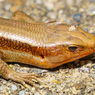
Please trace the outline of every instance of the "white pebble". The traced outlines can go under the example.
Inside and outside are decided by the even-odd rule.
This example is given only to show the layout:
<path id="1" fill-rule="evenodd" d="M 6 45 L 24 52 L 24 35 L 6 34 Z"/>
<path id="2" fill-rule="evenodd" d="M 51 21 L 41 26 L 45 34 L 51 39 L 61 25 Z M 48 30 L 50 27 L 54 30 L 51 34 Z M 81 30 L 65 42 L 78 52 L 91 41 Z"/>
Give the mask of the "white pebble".
<path id="1" fill-rule="evenodd" d="M 25 91 L 23 90 L 19 92 L 19 95 L 25 95 Z"/>
<path id="2" fill-rule="evenodd" d="M 33 95 L 41 95 L 39 94 L 41 93 L 37 92 Z"/>
<path id="3" fill-rule="evenodd" d="M 67 5 L 72 6 L 74 3 L 74 1 L 72 0 L 66 0 L 67 4 Z"/>
<path id="4" fill-rule="evenodd" d="M 4 88 L 2 85 L 0 88 L 1 92 Z"/>
<path id="5" fill-rule="evenodd" d="M 12 8 L 11 4 L 7 4 L 5 7 L 5 10 L 8 10 L 6 11 L 10 10 L 11 6 Z"/>
<path id="6" fill-rule="evenodd" d="M 42 0 L 36 0 L 37 5 L 38 4 L 42 4 Z"/>
<path id="7" fill-rule="evenodd" d="M 48 10 L 52 10 L 54 8 L 54 4 L 49 2 L 45 2 L 45 6 L 46 6 Z"/>
<path id="8" fill-rule="evenodd" d="M 12 90 L 17 90 L 17 86 L 16 85 L 12 85 Z"/>

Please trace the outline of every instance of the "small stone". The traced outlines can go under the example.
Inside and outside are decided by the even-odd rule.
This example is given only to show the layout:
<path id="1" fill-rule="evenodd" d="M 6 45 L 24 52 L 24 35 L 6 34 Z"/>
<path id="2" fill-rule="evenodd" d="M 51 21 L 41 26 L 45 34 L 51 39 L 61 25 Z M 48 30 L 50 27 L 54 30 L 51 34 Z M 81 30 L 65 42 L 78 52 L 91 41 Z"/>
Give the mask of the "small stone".
<path id="1" fill-rule="evenodd" d="M 60 84 L 61 82 L 58 80 L 53 80 L 52 83 Z"/>
<path id="2" fill-rule="evenodd" d="M 88 75 L 92 77 L 95 78 L 95 73 L 93 74 Z"/>
<path id="3" fill-rule="evenodd" d="M 77 21 L 78 23 L 80 21 L 81 17 L 81 13 L 77 14 L 74 14 L 73 19 Z"/>
<path id="4" fill-rule="evenodd" d="M 41 95 L 39 94 L 41 93 L 37 92 L 33 95 Z"/>
<path id="5" fill-rule="evenodd" d="M 12 90 L 17 90 L 17 86 L 16 85 L 12 85 Z"/>
<path id="6" fill-rule="evenodd" d="M 81 72 L 88 73 L 90 72 L 90 69 L 86 67 L 83 67 L 79 68 L 80 73 Z"/>
<path id="7" fill-rule="evenodd" d="M 87 32 L 88 32 L 88 29 L 86 28 L 82 29 Z"/>
<path id="8" fill-rule="evenodd" d="M 72 6 L 74 4 L 74 0 L 66 0 L 67 5 Z"/>
<path id="9" fill-rule="evenodd" d="M 72 31 L 76 30 L 76 27 L 73 25 L 69 27 L 69 31 Z"/>
<path id="10" fill-rule="evenodd" d="M 93 33 L 94 31 L 95 30 L 91 29 L 90 28 L 89 33 Z"/>
<path id="11" fill-rule="evenodd" d="M 95 15 L 95 11 L 92 11 L 92 14 Z"/>
<path id="12" fill-rule="evenodd" d="M 23 90 L 19 92 L 19 95 L 25 95 L 25 91 Z"/>
<path id="13" fill-rule="evenodd" d="M 2 85 L 0 88 L 1 91 L 5 89 L 4 88 Z"/>
<path id="14" fill-rule="evenodd" d="M 81 83 L 78 83 L 73 86 L 76 90 L 85 89 L 85 84 L 84 86 L 83 82 L 79 82 Z"/>
<path id="15" fill-rule="evenodd" d="M 75 89 L 77 88 L 73 87 L 71 89 L 73 94 L 78 94 L 79 91 Z"/>
<path id="16" fill-rule="evenodd" d="M 52 95 L 48 93 L 47 93 L 44 95 Z"/>
<path id="17" fill-rule="evenodd" d="M 79 10 L 80 12 L 84 12 L 86 10 L 84 8 L 80 8 Z"/>
<path id="18" fill-rule="evenodd" d="M 36 0 L 37 5 L 38 4 L 42 4 L 42 0 Z"/>
<path id="19" fill-rule="evenodd" d="M 82 1 L 83 0 L 76 0 L 76 5 L 80 5 Z"/>
<path id="20" fill-rule="evenodd" d="M 51 12 L 47 14 L 49 15 L 48 16 L 52 19 L 56 19 L 56 13 L 55 12 Z"/>
<path id="21" fill-rule="evenodd" d="M 95 65 L 93 65 L 94 70 L 95 69 Z"/>
<path id="22" fill-rule="evenodd" d="M 5 7 L 5 10 L 9 11 L 12 6 L 11 4 L 7 4 Z"/>
<path id="23" fill-rule="evenodd" d="M 48 10 L 52 10 L 54 7 L 53 3 L 47 2 L 45 2 L 45 6 L 46 6 Z"/>
<path id="24" fill-rule="evenodd" d="M 31 91 L 32 89 L 32 92 L 35 92 L 36 88 L 35 90 L 35 87 L 32 87 Z"/>

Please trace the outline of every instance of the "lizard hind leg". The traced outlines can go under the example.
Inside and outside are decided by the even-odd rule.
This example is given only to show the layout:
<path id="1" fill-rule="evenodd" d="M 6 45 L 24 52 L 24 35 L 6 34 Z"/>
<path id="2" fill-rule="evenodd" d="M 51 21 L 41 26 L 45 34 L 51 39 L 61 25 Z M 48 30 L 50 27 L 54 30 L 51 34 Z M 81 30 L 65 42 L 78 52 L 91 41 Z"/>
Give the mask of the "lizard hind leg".
<path id="1" fill-rule="evenodd" d="M 19 11 L 17 11 L 13 13 L 12 18 L 14 20 L 25 22 L 30 23 L 37 23 L 37 21 L 36 21 L 31 17 L 23 12 Z"/>

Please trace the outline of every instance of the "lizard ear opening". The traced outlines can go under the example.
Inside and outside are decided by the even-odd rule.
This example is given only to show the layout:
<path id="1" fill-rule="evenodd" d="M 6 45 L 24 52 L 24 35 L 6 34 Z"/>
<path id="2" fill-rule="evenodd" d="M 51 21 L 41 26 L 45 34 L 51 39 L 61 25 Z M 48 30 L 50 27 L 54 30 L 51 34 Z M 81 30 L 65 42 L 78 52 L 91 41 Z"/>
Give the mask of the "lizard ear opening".
<path id="1" fill-rule="evenodd" d="M 41 54 L 41 57 L 44 58 L 44 55 Z"/>

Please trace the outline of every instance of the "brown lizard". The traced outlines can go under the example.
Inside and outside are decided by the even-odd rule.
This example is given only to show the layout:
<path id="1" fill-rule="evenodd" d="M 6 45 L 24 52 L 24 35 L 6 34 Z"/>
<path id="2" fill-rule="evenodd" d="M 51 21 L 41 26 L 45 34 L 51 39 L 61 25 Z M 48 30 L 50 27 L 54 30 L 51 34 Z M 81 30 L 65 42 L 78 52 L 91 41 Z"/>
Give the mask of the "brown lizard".
<path id="1" fill-rule="evenodd" d="M 51 21 L 47 22 L 38 22 L 34 20 L 34 19 L 22 12 L 18 11 L 13 14 L 12 19 L 8 19 L 0 18 L 0 75 L 6 79 L 10 79 L 14 81 L 18 82 L 24 85 L 25 86 L 26 84 L 24 83 L 28 83 L 32 85 L 33 85 L 33 82 L 29 79 L 34 79 L 38 81 L 35 74 L 21 73 L 15 71 L 5 62 L 18 62 L 26 64 L 28 64 L 43 68 L 54 68 L 61 65 L 78 59 L 88 55 L 95 52 L 95 36 L 86 32 L 82 29 L 79 27 L 73 25 L 69 25 L 65 23 L 60 23 Z"/>

